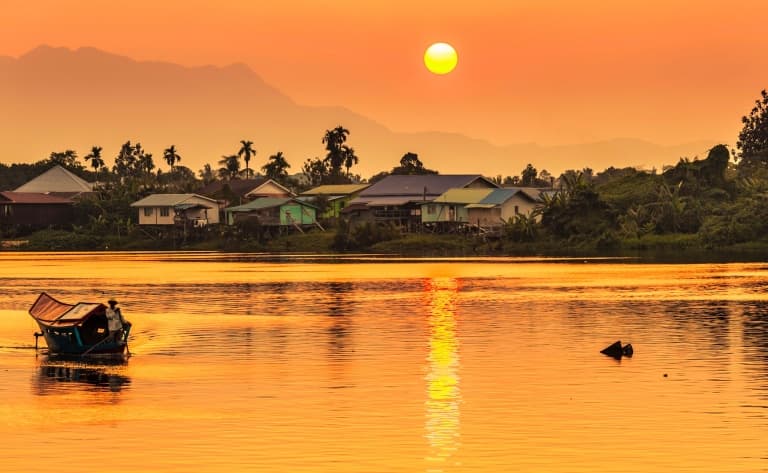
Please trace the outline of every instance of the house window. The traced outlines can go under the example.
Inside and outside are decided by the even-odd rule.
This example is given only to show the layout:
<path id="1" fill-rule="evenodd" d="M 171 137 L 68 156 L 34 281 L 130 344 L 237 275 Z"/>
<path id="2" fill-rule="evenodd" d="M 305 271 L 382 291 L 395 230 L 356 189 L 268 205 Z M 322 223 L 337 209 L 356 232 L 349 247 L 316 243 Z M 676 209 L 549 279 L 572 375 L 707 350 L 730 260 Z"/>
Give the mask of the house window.
<path id="1" fill-rule="evenodd" d="M 160 208 L 160 216 L 163 217 L 168 217 L 170 213 L 169 208 L 167 207 L 162 207 L 164 208 Z"/>
<path id="2" fill-rule="evenodd" d="M 153 209 L 149 207 L 146 207 L 142 210 L 144 210 L 144 215 L 145 217 L 149 217 L 152 216 L 153 210 Z"/>
<path id="3" fill-rule="evenodd" d="M 4 205 L 2 208 L 2 216 L 5 217 L 10 217 L 12 214 L 12 206 L 10 205 Z"/>
<path id="4" fill-rule="evenodd" d="M 517 205 L 514 206 L 514 211 L 515 215 L 518 215 L 519 213 L 519 206 Z"/>
<path id="5" fill-rule="evenodd" d="M 429 204 L 427 207 L 427 214 L 435 214 L 436 212 L 436 206 L 433 204 Z"/>

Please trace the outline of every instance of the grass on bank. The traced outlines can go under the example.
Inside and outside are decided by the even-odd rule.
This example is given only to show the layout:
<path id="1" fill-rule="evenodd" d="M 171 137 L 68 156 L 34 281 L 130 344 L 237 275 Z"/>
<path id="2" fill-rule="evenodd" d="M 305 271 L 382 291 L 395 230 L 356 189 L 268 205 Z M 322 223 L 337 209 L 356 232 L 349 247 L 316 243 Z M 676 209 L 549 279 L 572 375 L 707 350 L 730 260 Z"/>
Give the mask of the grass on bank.
<path id="1" fill-rule="evenodd" d="M 576 242 L 558 241 L 542 238 L 536 241 L 521 243 L 504 240 L 483 240 L 469 235 L 423 234 L 408 234 L 377 242 L 363 248 L 350 248 L 346 251 L 431 257 L 501 255 L 520 256 L 560 256 L 569 254 L 616 255 L 627 254 L 639 256 L 643 254 L 677 252 L 682 255 L 737 254 L 755 255 L 768 253 L 768 240 L 764 239 L 716 249 L 705 248 L 697 234 L 650 234 L 637 238 L 618 240 L 613 248 L 588 247 Z M 28 235 L 16 245 L 3 245 L 4 251 L 173 251 L 196 250 L 234 252 L 303 253 L 329 254 L 345 252 L 334 249 L 337 232 L 333 230 L 322 231 L 316 230 L 305 233 L 294 233 L 276 237 L 266 241 L 247 237 L 227 238 L 213 232 L 201 239 L 176 240 L 168 238 L 151 238 L 141 234 L 119 237 L 112 235 L 104 236 L 72 231 L 46 229 Z"/>

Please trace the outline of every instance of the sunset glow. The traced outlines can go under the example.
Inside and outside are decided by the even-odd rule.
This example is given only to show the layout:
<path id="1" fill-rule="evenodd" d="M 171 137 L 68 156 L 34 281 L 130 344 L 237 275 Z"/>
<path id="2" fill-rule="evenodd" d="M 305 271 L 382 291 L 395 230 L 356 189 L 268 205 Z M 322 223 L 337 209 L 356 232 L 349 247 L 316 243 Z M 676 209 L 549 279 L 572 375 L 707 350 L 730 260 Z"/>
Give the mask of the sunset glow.
<path id="1" fill-rule="evenodd" d="M 514 149 L 507 170 L 499 163 L 480 170 L 475 163 L 404 142 L 385 150 L 387 140 L 364 141 L 362 125 L 349 126 L 354 148 L 361 154 L 360 173 L 367 176 L 390 167 L 409 148 L 441 172 L 519 173 L 527 156 L 543 156 L 535 165 L 553 172 L 591 165 L 597 172 L 608 165 L 674 164 L 681 156 L 702 157 L 714 143 L 735 144 L 742 116 L 750 110 L 759 91 L 768 85 L 768 62 L 755 60 L 755 52 L 768 48 L 768 38 L 763 32 L 768 3 L 760 0 L 737 2 L 646 1 L 632 0 L 608 5 L 598 1 L 572 2 L 557 0 L 511 2 L 490 0 L 477 5 L 432 1 L 353 2 L 341 0 L 325 3 L 291 0 L 268 5 L 241 0 L 187 2 L 136 0 L 118 10 L 113 3 L 94 0 L 70 2 L 36 0 L 9 4 L 0 19 L 0 67 L 43 45 L 73 49 L 90 47 L 138 61 L 165 62 L 186 67 L 243 65 L 298 105 L 346 108 L 396 133 L 442 132 L 459 134 L 497 146 L 529 144 L 533 150 Z M 145 107 L 144 115 L 111 120 L 110 129 L 120 128 L 120 139 L 92 127 L 33 130 L 17 124 L 16 115 L 25 114 L 31 99 L 8 115 L 16 121 L 0 122 L 0 149 L 4 161 L 30 162 L 45 156 L 54 148 L 74 147 L 79 151 L 98 143 L 112 157 L 123 139 L 139 140 L 154 152 L 173 143 L 185 152 L 185 165 L 197 170 L 208 160 L 230 152 L 224 145 L 250 136 L 259 149 L 283 150 L 295 169 L 305 159 L 323 150 L 291 149 L 297 134 L 257 136 L 259 114 L 270 117 L 273 113 L 247 114 L 240 129 L 211 130 L 208 148 L 186 137 L 200 135 L 190 128 L 195 118 L 227 113 L 220 110 L 221 101 L 238 101 L 232 96 L 173 113 L 165 128 L 141 129 L 141 123 L 158 114 L 152 89 L 131 99 Z M 629 138 L 670 148 L 665 159 L 650 163 L 645 158 L 622 155 L 626 163 L 588 162 L 564 156 L 556 150 L 539 153 L 536 147 L 594 143 Z M 458 67 L 438 80 L 426 71 L 423 59 L 425 46 L 437 40 L 447 40 L 462 56 Z M 69 110 L 84 109 L 81 98 L 70 96 Z M 120 109 L 108 96 L 102 101 Z M 331 116 L 326 127 L 338 125 Z"/>

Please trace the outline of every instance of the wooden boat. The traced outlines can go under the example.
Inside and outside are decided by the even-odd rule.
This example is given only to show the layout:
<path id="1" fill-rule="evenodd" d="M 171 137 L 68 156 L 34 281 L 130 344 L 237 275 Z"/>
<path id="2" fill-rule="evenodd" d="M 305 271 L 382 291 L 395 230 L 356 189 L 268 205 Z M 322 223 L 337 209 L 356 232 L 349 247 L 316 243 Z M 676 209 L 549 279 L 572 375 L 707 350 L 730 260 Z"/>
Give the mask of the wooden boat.
<path id="1" fill-rule="evenodd" d="M 128 352 L 127 343 L 131 325 L 125 324 L 122 331 L 115 334 L 110 334 L 107 328 L 106 304 L 98 303 L 81 302 L 76 304 L 69 304 L 59 301 L 43 291 L 28 311 L 38 324 L 42 333 L 35 333 L 37 347 L 37 337 L 44 336 L 50 354 L 85 356 L 90 355 L 123 355 Z"/>

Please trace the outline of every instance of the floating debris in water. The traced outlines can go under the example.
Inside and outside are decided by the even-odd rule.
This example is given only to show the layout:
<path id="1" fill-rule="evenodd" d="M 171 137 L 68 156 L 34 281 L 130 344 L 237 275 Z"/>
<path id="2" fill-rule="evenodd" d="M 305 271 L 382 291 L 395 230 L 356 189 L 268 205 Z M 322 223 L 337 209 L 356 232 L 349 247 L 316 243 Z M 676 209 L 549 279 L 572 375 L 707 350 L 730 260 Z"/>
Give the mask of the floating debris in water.
<path id="1" fill-rule="evenodd" d="M 610 356 L 616 359 L 621 359 L 622 356 L 627 357 L 632 357 L 634 353 L 634 350 L 631 344 L 629 344 L 622 346 L 620 339 L 602 350 L 600 352 L 606 355 Z"/>

